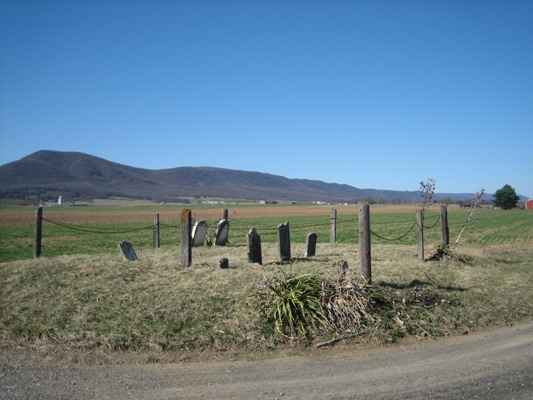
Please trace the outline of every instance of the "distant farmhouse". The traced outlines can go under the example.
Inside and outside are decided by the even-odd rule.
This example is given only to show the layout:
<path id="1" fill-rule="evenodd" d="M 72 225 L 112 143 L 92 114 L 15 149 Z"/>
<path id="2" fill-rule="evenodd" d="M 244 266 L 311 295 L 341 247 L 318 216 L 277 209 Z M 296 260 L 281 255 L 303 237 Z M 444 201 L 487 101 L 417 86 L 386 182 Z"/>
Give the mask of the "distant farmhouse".
<path id="1" fill-rule="evenodd" d="M 63 205 L 62 196 L 59 196 L 57 200 L 58 201 L 41 201 L 40 204 L 42 206 L 61 206 Z"/>

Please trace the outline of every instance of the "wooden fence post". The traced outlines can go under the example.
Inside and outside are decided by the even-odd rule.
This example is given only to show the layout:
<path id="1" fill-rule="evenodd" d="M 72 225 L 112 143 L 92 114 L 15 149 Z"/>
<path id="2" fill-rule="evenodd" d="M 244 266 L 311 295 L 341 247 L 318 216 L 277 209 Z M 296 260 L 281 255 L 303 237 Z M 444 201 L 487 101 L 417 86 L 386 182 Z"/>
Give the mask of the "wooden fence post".
<path id="1" fill-rule="evenodd" d="M 424 214 L 423 210 L 417 210 L 416 217 L 417 224 L 418 240 L 418 257 L 420 260 L 424 260 L 424 243 L 423 226 Z"/>
<path id="2" fill-rule="evenodd" d="M 192 239 L 191 235 L 192 227 L 191 229 L 192 221 L 191 210 L 187 209 L 183 209 L 180 215 L 180 219 L 181 235 L 180 240 L 181 256 L 180 265 L 182 268 L 191 266 L 192 261 Z"/>
<path id="3" fill-rule="evenodd" d="M 440 208 L 441 233 L 441 240 L 444 247 L 447 247 L 449 244 L 449 232 L 447 214 L 447 206 L 445 205 L 441 205 Z"/>
<path id="4" fill-rule="evenodd" d="M 155 218 L 154 219 L 154 229 L 153 234 L 154 248 L 160 248 L 160 229 L 159 214 L 156 214 Z"/>
<path id="5" fill-rule="evenodd" d="M 330 243 L 336 243 L 336 222 L 337 210 L 333 208 L 331 209 L 330 220 Z"/>
<path id="6" fill-rule="evenodd" d="M 36 212 L 35 218 L 34 239 L 34 258 L 38 258 L 41 256 L 42 242 L 42 226 L 43 210 L 43 206 L 39 206 Z"/>
<path id="7" fill-rule="evenodd" d="M 369 203 L 359 203 L 359 214 L 358 218 L 359 222 L 359 248 L 360 256 L 361 272 L 363 279 L 370 284 L 372 283 L 371 264 L 371 254 L 370 231 L 370 226 Z"/>

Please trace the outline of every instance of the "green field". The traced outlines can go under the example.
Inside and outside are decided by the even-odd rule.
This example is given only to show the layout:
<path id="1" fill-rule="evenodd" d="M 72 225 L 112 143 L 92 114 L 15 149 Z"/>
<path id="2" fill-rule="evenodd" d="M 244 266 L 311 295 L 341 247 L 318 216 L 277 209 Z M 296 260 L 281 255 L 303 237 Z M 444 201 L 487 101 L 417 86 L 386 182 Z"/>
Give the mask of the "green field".
<path id="1" fill-rule="evenodd" d="M 78 223 L 55 224 L 46 222 L 43 226 L 42 256 L 49 257 L 60 255 L 89 254 L 107 254 L 116 252 L 118 242 L 129 241 L 137 249 L 147 249 L 153 247 L 153 228 L 151 220 L 144 222 Z M 478 209 L 470 222 L 459 244 L 479 247 L 490 246 L 510 246 L 521 248 L 533 247 L 533 213 L 525 210 L 506 211 L 490 209 Z M 263 243 L 277 243 L 277 226 L 287 220 L 290 225 L 291 243 L 305 243 L 307 234 L 311 232 L 317 233 L 319 243 L 330 243 L 330 215 L 314 216 L 240 218 L 238 209 L 230 223 L 229 239 L 230 245 L 241 246 L 246 244 L 246 233 L 254 226 L 260 235 Z M 371 213 L 372 244 L 417 245 L 417 236 L 414 213 Z M 34 227 L 30 225 L 24 226 L 0 226 L 0 262 L 33 258 Z M 337 244 L 358 244 L 358 214 L 337 215 Z M 440 241 L 440 224 L 438 212 L 433 211 L 426 213 L 424 235 L 426 248 L 436 247 Z M 180 238 L 179 220 L 161 221 L 160 233 L 161 247 L 170 246 L 179 246 Z M 466 221 L 470 210 L 455 210 L 448 213 L 448 219 L 450 242 L 454 242 Z M 95 212 L 111 216 L 116 215 L 119 209 L 115 207 L 81 207 L 76 212 Z M 67 208 L 47 209 L 45 217 L 52 221 L 61 213 L 72 212 Z M 35 212 L 26 208 L 13 208 L 3 207 L 0 211 L 0 218 L 8 212 L 21 211 L 31 213 Z M 217 219 L 206 219 L 210 227 L 209 235 L 214 236 Z M 127 211 L 151 211 L 150 206 L 129 207 Z M 202 218 L 202 207 L 192 209 L 198 218 Z M 158 208 L 153 207 L 154 215 Z"/>

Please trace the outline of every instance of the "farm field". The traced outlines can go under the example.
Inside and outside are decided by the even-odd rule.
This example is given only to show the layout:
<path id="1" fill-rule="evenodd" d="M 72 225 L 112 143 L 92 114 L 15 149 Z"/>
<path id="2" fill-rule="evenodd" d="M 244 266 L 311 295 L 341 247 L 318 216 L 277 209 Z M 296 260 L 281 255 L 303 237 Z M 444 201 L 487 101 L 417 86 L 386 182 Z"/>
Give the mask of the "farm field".
<path id="1" fill-rule="evenodd" d="M 227 208 L 230 215 L 234 213 L 238 219 L 259 218 L 267 218 L 309 216 L 329 216 L 330 208 L 336 208 L 338 215 L 356 215 L 358 211 L 357 206 L 286 205 L 252 205 L 230 206 L 200 206 L 150 205 L 144 206 L 104 207 L 100 206 L 80 207 L 44 207 L 44 213 L 57 222 L 71 224 L 79 224 L 135 222 L 141 222 L 152 221 L 155 214 L 160 214 L 161 220 L 179 222 L 180 211 L 184 208 L 188 208 L 205 220 L 215 220 L 221 216 L 222 209 Z M 36 207 L 0 207 L 0 226 L 34 226 Z M 378 206 L 372 207 L 373 213 L 383 213 L 387 214 L 409 212 L 415 213 L 417 206 L 407 205 L 408 206 Z"/>
<path id="2" fill-rule="evenodd" d="M 192 265 L 186 269 L 179 266 L 179 207 L 144 206 L 136 208 L 116 207 L 44 208 L 42 258 L 32 259 L 34 208 L 0 208 L 0 247 L 0 347 L 21 346 L 36 352 L 60 357 L 78 349 L 77 356 L 95 361 L 95 352 L 143 351 L 147 362 L 182 360 L 188 357 L 205 359 L 223 354 L 260 353 L 314 344 L 332 339 L 334 333 L 315 327 L 305 335 L 291 338 L 263 314 L 269 283 L 301 276 L 317 276 L 335 283 L 344 282 L 359 286 L 358 226 L 356 206 L 337 206 L 337 243 L 329 244 L 330 206 L 229 206 L 230 230 L 228 246 L 201 246 L 193 249 Z M 363 319 L 364 333 L 346 342 L 356 344 L 391 343 L 403 337 L 423 338 L 453 335 L 533 318 L 533 273 L 533 213 L 526 211 L 477 210 L 455 250 L 459 257 L 437 262 L 424 262 L 417 259 L 416 231 L 413 227 L 416 206 L 391 207 L 371 207 L 373 285 L 362 292 L 379 301 L 370 308 L 374 316 Z M 277 262 L 277 224 L 290 222 L 293 263 L 281 265 Z M 440 240 L 438 209 L 427 213 L 424 223 L 427 257 L 436 250 Z M 262 238 L 263 265 L 248 263 L 245 233 L 255 226 Z M 457 236 L 471 211 L 450 208 L 448 214 L 451 243 Z M 191 207 L 194 218 L 208 221 L 211 235 L 221 213 L 221 207 Z M 133 244 L 139 258 L 137 262 L 126 262 L 118 255 L 117 244 L 125 239 Z M 304 258 L 306 234 L 312 231 L 318 234 L 317 256 Z M 161 249 L 154 249 L 152 242 L 152 220 L 158 212 L 161 220 Z M 348 267 L 342 280 L 339 275 L 339 261 L 346 261 Z M 230 269 L 217 268 L 221 257 L 229 258 Z"/>
<path id="3" fill-rule="evenodd" d="M 108 253 L 117 251 L 117 244 L 125 240 L 133 244 L 136 249 L 153 247 L 153 222 L 155 215 L 160 214 L 160 246 L 179 245 L 179 216 L 182 206 L 136 206 L 130 207 L 45 207 L 43 213 L 43 256 Z M 291 243 L 304 243 L 308 233 L 313 232 L 317 233 L 319 243 L 330 243 L 330 213 L 332 206 L 268 205 L 246 205 L 227 208 L 230 220 L 229 245 L 246 245 L 246 235 L 250 228 L 255 227 L 264 243 L 275 243 L 277 239 L 277 226 L 286 221 L 290 223 Z M 461 240 L 460 245 L 487 246 L 511 246 L 515 248 L 530 248 L 533 244 L 533 213 L 522 210 L 505 211 L 490 209 L 478 209 Z M 33 233 L 36 209 L 28 207 L 0 207 L 0 262 L 33 258 Z M 372 243 L 411 245 L 416 245 L 417 239 L 415 214 L 417 206 L 370 206 Z M 337 206 L 337 225 L 336 242 L 358 244 L 358 206 Z M 440 241 L 440 223 L 438 206 L 426 214 L 424 235 L 427 251 L 433 251 Z M 210 227 L 209 235 L 213 236 L 223 207 L 205 206 L 191 206 L 193 220 L 205 219 Z M 448 213 L 449 236 L 452 245 L 465 223 L 470 211 L 450 206 Z"/>

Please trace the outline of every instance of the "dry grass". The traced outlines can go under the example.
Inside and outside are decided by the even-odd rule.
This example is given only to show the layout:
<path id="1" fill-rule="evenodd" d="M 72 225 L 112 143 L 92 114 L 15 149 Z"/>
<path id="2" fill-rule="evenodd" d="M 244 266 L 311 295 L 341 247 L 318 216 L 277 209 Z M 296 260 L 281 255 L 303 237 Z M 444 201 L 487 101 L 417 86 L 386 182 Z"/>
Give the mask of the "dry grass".
<path id="1" fill-rule="evenodd" d="M 179 269 L 179 248 L 143 249 L 137 251 L 139 262 L 125 262 L 118 253 L 93 256 L 63 256 L 5 263 L 0 264 L 0 336 L 4 344 L 12 342 L 45 345 L 62 345 L 70 348 L 145 351 L 161 354 L 171 352 L 226 352 L 230 351 L 263 352 L 295 344 L 274 330 L 260 313 L 256 301 L 262 283 L 281 269 L 298 275 L 315 273 L 334 280 L 339 277 L 338 262 L 345 259 L 348 263 L 343 296 L 331 297 L 330 312 L 343 321 L 344 332 L 363 329 L 368 332 L 361 340 L 388 342 L 403 336 L 435 336 L 462 333 L 487 326 L 508 323 L 533 316 L 533 301 L 531 265 L 533 251 L 497 247 L 485 249 L 461 248 L 466 264 L 453 261 L 419 262 L 414 246 L 374 245 L 372 249 L 373 288 L 370 292 L 372 299 L 358 300 L 361 304 L 359 316 L 351 316 L 342 302 L 348 302 L 355 289 L 351 282 L 359 280 L 358 255 L 354 245 L 317 244 L 317 257 L 305 259 L 303 245 L 293 245 L 294 264 L 280 266 L 277 262 L 277 247 L 272 244 L 263 244 L 263 265 L 247 264 L 246 246 L 202 247 L 193 249 L 193 262 L 190 268 Z M 338 333 L 318 329 L 305 339 L 307 345 L 337 337 Z M 229 259 L 230 269 L 219 269 L 218 262 L 223 256 Z M 354 319 L 359 319 L 363 325 L 354 326 Z"/>

